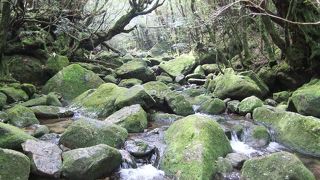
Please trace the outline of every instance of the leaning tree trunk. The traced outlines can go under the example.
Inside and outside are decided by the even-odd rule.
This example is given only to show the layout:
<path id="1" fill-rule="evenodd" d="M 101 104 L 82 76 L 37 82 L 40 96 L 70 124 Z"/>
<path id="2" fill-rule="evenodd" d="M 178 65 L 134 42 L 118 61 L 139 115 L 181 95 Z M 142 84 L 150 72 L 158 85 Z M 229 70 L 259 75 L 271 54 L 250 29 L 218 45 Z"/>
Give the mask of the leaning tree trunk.
<path id="1" fill-rule="evenodd" d="M 9 0 L 1 0 L 1 13 L 0 32 L 0 75 L 1 77 L 5 77 L 10 74 L 9 73 L 5 63 L 3 59 L 4 59 L 4 53 L 6 49 L 7 43 L 7 37 L 9 28 L 10 18 L 11 9 Z"/>

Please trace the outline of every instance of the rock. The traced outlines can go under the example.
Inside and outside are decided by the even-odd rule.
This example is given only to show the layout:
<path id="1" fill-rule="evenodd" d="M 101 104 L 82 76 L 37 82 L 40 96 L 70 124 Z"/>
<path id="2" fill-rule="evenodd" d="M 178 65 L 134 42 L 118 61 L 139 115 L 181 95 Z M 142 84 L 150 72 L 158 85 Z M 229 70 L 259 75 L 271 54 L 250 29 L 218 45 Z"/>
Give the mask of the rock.
<path id="1" fill-rule="evenodd" d="M 320 157 L 320 134 L 318 130 L 320 127 L 320 120 L 314 117 L 308 116 L 304 116 L 296 113 L 279 110 L 275 108 L 260 107 L 255 109 L 253 113 L 253 118 L 257 123 L 262 123 L 272 129 L 276 133 L 274 133 L 276 141 L 282 144 L 291 149 L 299 152 L 305 154 Z"/>
<path id="2" fill-rule="evenodd" d="M 105 122 L 116 124 L 124 128 L 130 133 L 136 133 L 143 132 L 147 127 L 148 122 L 147 119 L 147 114 L 139 104 L 137 105 L 133 105 L 126 107 L 125 107 L 114 113 L 107 118 L 106 117 Z"/>
<path id="3" fill-rule="evenodd" d="M 47 95 L 43 95 L 39 97 L 32 99 L 29 100 L 25 102 L 19 104 L 26 107 L 38 106 L 42 105 L 55 106 L 62 107 L 62 104 L 59 99 L 59 95 L 55 94 L 57 93 L 52 92 Z"/>
<path id="4" fill-rule="evenodd" d="M 21 149 L 21 144 L 27 140 L 30 139 L 35 139 L 35 138 L 29 135 L 22 130 L 14 126 L 13 126 L 3 123 L 0 122 L 0 148 L 13 149 L 17 149 L 17 150 Z"/>
<path id="5" fill-rule="evenodd" d="M 192 55 L 191 55 L 184 54 L 172 60 L 166 62 L 162 62 L 159 66 L 162 70 L 174 78 L 180 75 L 186 75 L 192 71 L 195 68 L 196 64 L 196 58 Z"/>
<path id="6" fill-rule="evenodd" d="M 179 74 L 181 75 L 176 76 L 174 80 L 176 83 L 180 84 L 184 84 L 186 80 L 184 75 L 183 74 Z"/>
<path id="7" fill-rule="evenodd" d="M 71 111 L 66 110 L 62 108 L 55 106 L 35 106 L 30 108 L 34 113 L 37 118 L 44 119 L 51 119 L 60 118 L 73 117 L 74 113 Z"/>
<path id="8" fill-rule="evenodd" d="M 103 80 L 107 83 L 112 83 L 117 84 L 118 80 L 112 75 L 108 75 L 104 77 Z"/>
<path id="9" fill-rule="evenodd" d="M 228 102 L 227 103 L 227 108 L 228 112 L 235 113 L 239 112 L 238 111 L 238 108 L 240 103 L 241 102 L 237 100 L 233 100 Z"/>
<path id="10" fill-rule="evenodd" d="M 237 74 L 231 69 L 229 68 L 224 70 L 224 74 L 222 74 L 218 75 L 215 79 L 210 82 L 209 86 L 209 90 L 214 93 L 214 95 L 221 99 L 230 98 L 237 100 L 241 100 L 245 98 L 253 95 L 259 97 L 264 97 L 269 91 L 267 86 L 252 72 L 244 72 L 241 74 Z"/>
<path id="11" fill-rule="evenodd" d="M 155 101 L 145 90 L 142 85 L 136 85 L 138 86 L 134 86 L 121 92 L 117 98 L 114 104 L 118 109 L 135 104 L 140 104 L 144 109 L 148 109 L 153 106 L 155 105 Z"/>
<path id="12" fill-rule="evenodd" d="M 186 77 L 187 81 L 189 79 L 205 79 L 206 77 L 206 76 L 202 74 L 198 74 L 194 73 L 192 74 L 188 74 Z"/>
<path id="13" fill-rule="evenodd" d="M 254 126 L 252 130 L 252 135 L 253 141 L 247 143 L 251 146 L 259 148 L 263 147 L 267 145 L 268 145 L 271 140 L 271 138 L 269 134 L 268 129 L 263 126 Z"/>
<path id="14" fill-rule="evenodd" d="M 116 85 L 111 83 L 107 83 L 100 86 L 95 90 L 89 90 L 85 92 L 76 98 L 75 98 L 72 105 L 78 107 L 83 110 L 87 113 L 95 115 L 99 117 L 100 118 L 106 117 L 110 115 L 116 111 L 117 109 L 114 104 L 116 100 L 121 92 L 127 92 L 127 89 L 119 87 Z"/>
<path id="15" fill-rule="evenodd" d="M 141 60 L 133 60 L 124 64 L 116 70 L 117 77 L 124 79 L 135 78 L 139 79 L 144 82 L 152 81 L 156 79 L 155 75 L 154 75 L 152 70 L 148 67 L 146 62 Z"/>
<path id="16" fill-rule="evenodd" d="M 64 68 L 53 77 L 49 80 L 43 88 L 43 92 L 47 94 L 51 92 L 56 92 L 60 93 L 65 100 L 70 101 L 84 92 L 90 89 L 92 89 L 96 88 L 105 82 L 100 77 L 94 73 L 93 72 L 81 67 L 81 66 L 77 64 L 73 64 Z"/>
<path id="17" fill-rule="evenodd" d="M 199 79 L 191 78 L 189 79 L 188 80 L 189 85 L 190 84 L 203 85 L 205 84 L 206 80 L 207 79 Z"/>
<path id="18" fill-rule="evenodd" d="M 305 115 L 309 116 L 320 117 L 320 79 L 315 79 L 310 82 L 311 83 L 306 84 L 300 88 L 293 92 L 292 97 L 291 95 L 291 100 L 295 108 L 299 114 Z"/>
<path id="19" fill-rule="evenodd" d="M 236 153 L 229 153 L 226 157 L 227 160 L 229 160 L 234 168 L 241 169 L 242 166 L 245 161 L 249 159 L 249 157 L 244 154 Z"/>
<path id="20" fill-rule="evenodd" d="M 2 109 L 7 103 L 6 104 L 7 100 L 7 96 L 3 93 L 0 92 L 0 109 Z"/>
<path id="21" fill-rule="evenodd" d="M 11 87 L 7 86 L 3 86 L 5 87 L 0 88 L 0 92 L 1 92 L 7 96 L 7 101 L 8 103 L 12 103 L 22 101 L 27 101 L 29 98 L 28 94 L 20 88 Z"/>
<path id="22" fill-rule="evenodd" d="M 130 79 L 125 79 L 121 80 L 119 84 L 117 85 L 120 87 L 124 87 L 128 88 L 132 87 L 136 85 L 140 85 L 144 82 L 138 79 L 132 78 Z"/>
<path id="23" fill-rule="evenodd" d="M 273 93 L 273 98 L 276 102 L 280 103 L 284 102 L 287 103 L 291 95 L 288 91 L 280 91 L 282 92 Z"/>
<path id="24" fill-rule="evenodd" d="M 157 81 L 162 82 L 166 84 L 174 82 L 173 81 L 173 79 L 171 77 L 163 75 L 159 75 L 161 76 L 157 76 L 156 79 Z"/>
<path id="25" fill-rule="evenodd" d="M 120 148 L 123 144 L 128 135 L 127 131 L 123 128 L 119 126 L 111 124 L 109 124 L 97 120 L 81 119 L 70 125 L 67 129 L 62 135 L 59 142 L 66 147 L 72 149 L 88 147 L 100 144 L 106 144 L 113 147 Z"/>
<path id="26" fill-rule="evenodd" d="M 102 177 L 109 174 L 115 170 L 120 166 L 122 160 L 120 152 L 116 149 L 104 144 L 100 144 L 92 147 L 84 148 L 77 149 L 66 152 L 63 153 L 63 158 L 62 175 L 68 179 L 77 179 L 94 180 Z"/>
<path id="27" fill-rule="evenodd" d="M 8 114 L 6 112 L 0 111 L 0 122 L 6 122 L 4 123 L 8 122 Z"/>
<path id="28" fill-rule="evenodd" d="M 214 74 L 218 74 L 220 72 L 219 68 L 217 64 L 204 64 L 203 66 L 202 64 L 203 71 L 204 69 L 205 74 L 212 74 L 210 73 Z"/>
<path id="29" fill-rule="evenodd" d="M 178 120 L 182 118 L 183 118 L 183 116 L 179 116 L 179 115 L 164 113 L 159 112 L 155 113 L 152 113 L 150 116 L 151 121 L 156 122 L 154 123 L 165 124 L 169 124 L 169 125 Z"/>
<path id="30" fill-rule="evenodd" d="M 49 133 L 50 131 L 48 127 L 44 125 L 40 125 L 37 124 L 33 125 L 32 125 L 28 127 L 24 128 L 24 131 L 32 136 L 37 138 Z"/>
<path id="31" fill-rule="evenodd" d="M 26 107 L 19 105 L 17 105 L 7 110 L 8 115 L 9 123 L 20 128 L 29 126 L 35 124 L 39 124 L 39 122 L 32 110 Z"/>
<path id="32" fill-rule="evenodd" d="M 27 83 L 23 83 L 25 84 L 21 84 L 21 89 L 26 92 L 29 97 L 32 97 L 36 92 L 37 91 L 35 86 L 31 84 Z"/>
<path id="33" fill-rule="evenodd" d="M 166 103 L 168 104 L 170 108 L 175 114 L 183 116 L 186 116 L 194 113 L 192 106 L 185 98 L 184 96 L 176 92 L 171 92 L 167 94 L 165 98 Z"/>
<path id="34" fill-rule="evenodd" d="M 264 102 L 265 104 L 271 106 L 276 107 L 278 105 L 276 101 L 272 99 L 266 99 Z"/>
<path id="35" fill-rule="evenodd" d="M 200 66 L 197 66 L 193 72 L 194 74 L 198 74 L 203 75 L 205 76 L 205 72 L 203 68 L 201 67 L 203 66 L 198 65 Z"/>
<path id="36" fill-rule="evenodd" d="M 170 126 L 165 135 L 167 146 L 163 159 L 161 163 L 161 168 L 169 175 L 176 175 L 178 179 L 211 179 L 217 172 L 216 161 L 219 157 L 223 157 L 233 150 L 232 149 L 228 140 L 220 126 L 215 120 L 204 116 L 196 115 L 192 115 L 177 121 Z"/>
<path id="37" fill-rule="evenodd" d="M 231 162 L 229 160 L 222 157 L 218 157 L 217 162 L 216 160 L 217 168 L 217 172 L 215 173 L 224 174 L 232 172 L 233 168 Z"/>
<path id="38" fill-rule="evenodd" d="M 42 176 L 49 177 L 58 178 L 60 177 L 60 173 L 62 166 L 62 157 L 61 159 L 62 150 L 55 144 L 53 144 L 48 142 L 31 140 L 27 140 L 26 142 L 22 144 L 22 147 L 24 152 L 31 160 L 31 167 L 32 173 Z"/>
<path id="39" fill-rule="evenodd" d="M 165 97 L 166 96 L 169 91 L 170 93 L 170 88 L 165 84 L 161 82 L 157 81 L 153 81 L 143 84 L 143 86 L 146 92 L 151 95 L 156 102 L 158 106 L 163 106 Z"/>
<path id="40" fill-rule="evenodd" d="M 156 147 L 148 145 L 146 142 L 140 139 L 135 139 L 133 140 L 129 140 L 125 142 L 124 149 L 130 153 L 132 155 L 137 158 L 141 158 L 149 156 L 153 154 L 154 152 L 154 148 Z"/>
<path id="41" fill-rule="evenodd" d="M 226 106 L 224 102 L 224 101 L 221 100 L 217 98 L 213 98 L 215 99 L 211 99 L 206 101 L 200 106 L 199 111 L 200 112 L 210 114 L 216 115 L 214 114 L 220 114 L 224 112 L 226 108 Z"/>
<path id="42" fill-rule="evenodd" d="M 50 57 L 49 57 L 46 64 L 47 68 L 50 73 L 54 75 L 55 74 L 57 73 L 65 67 L 69 65 L 69 62 L 68 57 L 59 55 L 55 55 Z"/>
<path id="43" fill-rule="evenodd" d="M 315 180 L 314 176 L 303 164 L 296 156 L 287 152 L 279 152 L 273 154 L 256 158 L 251 159 L 246 161 L 243 166 L 241 175 L 241 179 L 252 180 L 267 180 L 271 179 L 275 180 L 292 179 L 311 180 Z"/>
<path id="44" fill-rule="evenodd" d="M 0 147 L 0 179 L 5 180 L 27 180 L 29 179 L 30 167 L 30 162 L 29 158 L 25 155 L 19 152 L 7 149 L 1 149 Z"/>
<path id="45" fill-rule="evenodd" d="M 239 111 L 239 113 L 245 115 L 243 114 L 252 113 L 255 108 L 263 106 L 263 101 L 258 98 L 254 96 L 251 96 L 246 98 L 241 101 L 238 107 Z"/>

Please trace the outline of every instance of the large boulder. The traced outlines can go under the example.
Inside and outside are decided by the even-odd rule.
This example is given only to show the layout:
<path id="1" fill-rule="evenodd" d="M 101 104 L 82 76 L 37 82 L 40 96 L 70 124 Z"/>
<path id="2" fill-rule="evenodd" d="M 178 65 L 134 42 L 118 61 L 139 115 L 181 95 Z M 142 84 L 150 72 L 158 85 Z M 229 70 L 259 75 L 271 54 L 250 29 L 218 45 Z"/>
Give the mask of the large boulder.
<path id="1" fill-rule="evenodd" d="M 232 149 L 228 140 L 219 124 L 215 120 L 205 116 L 196 115 L 192 115 L 177 121 L 170 126 L 165 135 L 167 146 L 161 165 L 162 169 L 169 175 L 176 175 L 178 179 L 211 179 L 217 171 L 216 165 L 216 161 L 219 157 L 227 155 Z"/>
<path id="2" fill-rule="evenodd" d="M 62 118 L 71 117 L 75 114 L 71 111 L 69 111 L 63 108 L 55 106 L 32 106 L 34 107 L 30 107 L 30 108 L 33 112 L 37 118 L 44 119 L 49 119 Z"/>
<path id="3" fill-rule="evenodd" d="M 8 124 L 2 123 L 0 121 L 0 148 L 15 149 L 21 149 L 21 144 L 27 140 L 30 139 L 35 139 L 35 138 L 26 133 L 22 130 L 14 126 L 12 126 Z"/>
<path id="4" fill-rule="evenodd" d="M 172 60 L 166 62 L 162 62 L 159 66 L 162 70 L 174 78 L 180 75 L 186 75 L 191 72 L 192 72 L 196 65 L 196 58 L 192 55 L 191 55 L 184 54 Z"/>
<path id="5" fill-rule="evenodd" d="M 264 105 L 263 101 L 258 98 L 254 96 L 251 96 L 246 98 L 241 101 L 238 107 L 239 113 L 244 115 L 248 113 L 252 113 L 255 108 L 260 107 Z"/>
<path id="6" fill-rule="evenodd" d="M 165 101 L 169 106 L 170 108 L 175 114 L 183 116 L 187 116 L 193 114 L 194 112 L 192 106 L 189 101 L 186 100 L 184 96 L 177 92 L 169 92 L 165 97 Z"/>
<path id="7" fill-rule="evenodd" d="M 25 155 L 19 152 L 7 149 L 1 149 L 0 147 L 0 179 L 3 180 L 27 180 L 29 179 L 30 167 L 30 162 L 29 158 Z"/>
<path id="8" fill-rule="evenodd" d="M 212 99 L 210 99 L 201 104 L 200 108 L 199 106 L 199 111 L 203 113 L 212 114 L 212 115 L 219 114 L 223 113 L 226 109 L 226 105 L 225 102 L 220 99 L 216 98 Z"/>
<path id="9" fill-rule="evenodd" d="M 80 119 L 70 125 L 62 135 L 60 139 L 59 143 L 71 149 L 81 148 L 88 147 L 100 144 L 106 144 L 113 147 L 120 148 L 123 144 L 128 135 L 127 130 L 117 125 L 109 124 L 101 121 L 88 119 Z"/>
<path id="10" fill-rule="evenodd" d="M 22 101 L 27 101 L 29 98 L 28 94 L 23 90 L 19 87 L 5 86 L 0 88 L 0 92 L 4 93 L 7 97 L 7 101 L 8 103 L 12 103 Z"/>
<path id="11" fill-rule="evenodd" d="M 73 64 L 64 68 L 53 77 L 49 80 L 43 88 L 43 92 L 47 94 L 51 92 L 56 92 L 60 93 L 65 100 L 70 101 L 84 92 L 90 89 L 92 89 L 96 88 L 105 82 L 97 75 L 91 71 L 84 68 L 77 64 Z"/>
<path id="12" fill-rule="evenodd" d="M 317 117 L 320 117 L 320 79 L 315 79 L 310 82 L 311 83 L 306 84 L 300 88 L 293 92 L 292 97 L 291 95 L 291 100 L 294 106 L 298 113 L 305 115 L 309 115 Z"/>
<path id="13" fill-rule="evenodd" d="M 123 108 L 113 114 L 107 118 L 106 118 L 105 122 L 116 124 L 124 128 L 130 133 L 134 133 L 143 132 L 147 127 L 148 122 L 147 119 L 147 114 L 141 106 L 142 105 L 136 104 L 138 105 L 133 105 L 126 107 Z"/>
<path id="14" fill-rule="evenodd" d="M 165 84 L 163 82 L 157 81 L 153 81 L 143 84 L 143 86 L 146 92 L 152 96 L 157 103 L 158 106 L 163 106 L 164 100 L 167 93 L 170 92 L 170 88 Z"/>
<path id="15" fill-rule="evenodd" d="M 9 122 L 11 124 L 20 128 L 29 126 L 35 124 L 39 124 L 39 122 L 34 113 L 31 109 L 20 105 L 16 105 L 8 110 L 7 111 Z"/>
<path id="16" fill-rule="evenodd" d="M 68 179 L 74 179 L 93 180 L 97 179 L 109 174 L 118 168 L 121 164 L 122 160 L 120 152 L 116 149 L 104 144 L 98 145 L 86 148 L 82 148 L 69 151 L 63 153 L 63 158 L 62 175 Z"/>
<path id="17" fill-rule="evenodd" d="M 22 144 L 22 147 L 24 152 L 30 159 L 32 163 L 31 164 L 31 169 L 33 173 L 42 176 L 57 178 L 61 177 L 60 176 L 60 172 L 62 167 L 62 157 L 61 159 L 62 151 L 58 145 L 48 142 L 31 140 L 27 140 L 26 142 Z"/>
<path id="18" fill-rule="evenodd" d="M 262 123 L 272 129 L 275 133 L 276 142 L 277 141 L 293 150 L 297 151 L 304 154 L 320 157 L 320 120 L 314 117 L 308 116 L 304 116 L 296 113 L 279 110 L 275 108 L 260 107 L 255 109 L 253 113 L 253 118 L 257 123 Z"/>
<path id="19" fill-rule="evenodd" d="M 303 164 L 296 156 L 287 152 L 279 152 L 270 155 L 254 158 L 246 161 L 243 166 L 241 175 L 241 179 L 252 180 L 267 180 L 271 179 L 276 180 L 290 179 L 305 180 L 315 180 L 314 176 Z"/>
<path id="20" fill-rule="evenodd" d="M 261 98 L 265 96 L 269 91 L 267 86 L 252 72 L 251 71 L 242 73 L 243 74 L 237 74 L 231 69 L 225 69 L 223 74 L 218 75 L 215 79 L 210 81 L 209 87 L 208 89 L 213 92 L 215 96 L 222 99 L 229 98 L 240 100 L 253 95 Z"/>
<path id="21" fill-rule="evenodd" d="M 124 64 L 116 70 L 117 77 L 124 79 L 134 78 L 142 80 L 144 82 L 152 81 L 156 79 L 155 75 L 154 75 L 152 70 L 148 67 L 146 62 L 142 60 L 133 60 Z"/>

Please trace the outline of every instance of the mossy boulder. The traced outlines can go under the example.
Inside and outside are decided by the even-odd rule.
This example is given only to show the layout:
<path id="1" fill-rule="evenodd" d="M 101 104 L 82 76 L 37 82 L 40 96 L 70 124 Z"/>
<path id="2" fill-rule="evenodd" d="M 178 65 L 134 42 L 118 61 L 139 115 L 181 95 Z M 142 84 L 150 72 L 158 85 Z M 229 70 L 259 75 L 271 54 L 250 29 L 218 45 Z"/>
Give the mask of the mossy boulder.
<path id="1" fill-rule="evenodd" d="M 140 105 L 130 105 L 132 106 L 125 107 L 114 113 L 104 120 L 106 121 L 104 122 L 116 124 L 124 128 L 130 133 L 136 133 L 143 132 L 147 127 L 148 122 L 147 119 L 147 114 L 144 110 Z"/>
<path id="2" fill-rule="evenodd" d="M 317 118 L 309 116 L 304 116 L 296 113 L 279 110 L 275 108 L 269 107 L 259 107 L 254 110 L 253 114 L 253 118 L 256 122 L 261 123 L 272 129 L 275 133 L 275 137 L 276 141 L 282 144 L 291 149 L 299 152 L 305 154 L 320 157 L 320 120 Z"/>
<path id="3" fill-rule="evenodd" d="M 62 176 L 68 179 L 80 179 L 93 180 L 101 178 L 104 176 L 108 175 L 119 167 L 122 161 L 120 152 L 116 149 L 104 144 L 100 144 L 95 146 L 84 148 L 77 149 L 65 152 L 62 155 L 63 159 L 62 172 Z"/>
<path id="4" fill-rule="evenodd" d="M 197 179 L 201 180 L 210 179 L 218 172 L 216 161 L 219 157 L 223 157 L 233 150 L 232 149 L 228 140 L 219 124 L 212 119 L 204 116 L 196 115 L 192 115 L 177 121 L 170 126 L 165 135 L 165 139 L 167 146 L 163 159 L 161 163 L 161 168 L 169 175 L 176 175 L 178 179 Z"/>
<path id="5" fill-rule="evenodd" d="M 39 124 L 39 122 L 34 113 L 32 110 L 26 107 L 20 105 L 16 105 L 8 110 L 7 111 L 9 122 L 11 124 L 20 128 L 29 126 L 35 124 Z"/>
<path id="6" fill-rule="evenodd" d="M 269 133 L 267 128 L 263 126 L 256 126 L 256 125 L 248 129 L 248 131 L 245 136 L 246 136 L 244 139 L 245 143 L 251 146 L 251 147 L 260 148 L 267 146 L 270 142 L 271 141 L 271 137 Z"/>
<path id="7" fill-rule="evenodd" d="M 238 111 L 238 109 L 240 102 L 239 100 L 232 100 L 228 102 L 227 103 L 227 108 L 228 112 L 235 113 L 239 112 Z"/>
<path id="8" fill-rule="evenodd" d="M 98 87 L 105 82 L 97 75 L 91 71 L 88 70 L 84 68 L 77 64 L 73 64 L 64 68 L 53 77 L 49 80 L 43 88 L 43 92 L 47 94 L 51 92 L 57 92 L 61 94 L 62 96 L 66 101 L 70 101 L 84 92 L 90 89 L 93 89 Z"/>
<path id="9" fill-rule="evenodd" d="M 35 94 L 37 90 L 35 85 L 27 83 L 22 83 L 24 84 L 20 84 L 22 85 L 20 86 L 22 90 L 26 92 L 29 97 L 31 97 Z"/>
<path id="10" fill-rule="evenodd" d="M 7 103 L 6 104 L 7 100 L 7 96 L 3 93 L 0 92 L 0 109 L 2 109 Z"/>
<path id="11" fill-rule="evenodd" d="M 309 115 L 317 117 L 320 117 L 320 79 L 315 79 L 310 82 L 311 83 L 306 84 L 300 88 L 293 92 L 291 99 L 292 102 L 294 106 L 298 113 L 305 115 Z"/>
<path id="12" fill-rule="evenodd" d="M 165 97 L 165 101 L 168 105 L 169 107 L 172 111 L 173 112 L 178 115 L 185 116 L 186 116 L 190 115 L 194 113 L 192 106 L 189 101 L 186 100 L 184 96 L 177 92 L 169 92 Z"/>
<path id="13" fill-rule="evenodd" d="M 62 118 L 71 117 L 75 114 L 71 111 L 69 111 L 63 108 L 62 108 L 55 106 L 34 106 L 30 108 L 33 112 L 37 118 L 44 119 L 49 119 Z"/>
<path id="14" fill-rule="evenodd" d="M 116 70 L 117 77 L 124 79 L 128 79 L 133 78 L 139 79 L 144 82 L 152 81 L 156 79 L 156 78 L 152 70 L 148 67 L 146 62 L 141 60 L 133 60 L 124 64 Z"/>
<path id="15" fill-rule="evenodd" d="M 140 80 L 135 78 L 131 78 L 129 79 L 125 79 L 121 80 L 119 84 L 117 85 L 120 87 L 124 87 L 128 88 L 132 87 L 136 85 L 140 85 L 144 82 Z"/>
<path id="16" fill-rule="evenodd" d="M 123 144 L 128 135 L 127 130 L 117 125 L 109 124 L 101 121 L 95 120 L 84 119 L 80 119 L 70 125 L 62 135 L 60 139 L 59 143 L 71 149 L 81 148 L 88 147 L 100 144 L 106 144 L 113 147 L 120 148 Z"/>
<path id="17" fill-rule="evenodd" d="M 170 88 L 165 84 L 161 82 L 157 81 L 153 81 L 143 84 L 143 86 L 146 92 L 152 96 L 157 103 L 157 105 L 163 105 L 164 101 L 164 99 L 167 93 L 170 92 Z"/>
<path id="18" fill-rule="evenodd" d="M 29 98 L 28 94 L 20 88 L 20 86 L 15 87 L 5 86 L 1 88 L 0 87 L 0 92 L 4 93 L 7 97 L 7 101 L 8 103 L 12 103 L 22 101 L 27 101 Z"/>
<path id="19" fill-rule="evenodd" d="M 280 91 L 282 92 L 273 93 L 273 98 L 276 102 L 281 103 L 287 103 L 291 95 L 291 93 L 287 91 Z"/>
<path id="20" fill-rule="evenodd" d="M 172 60 L 166 62 L 162 62 L 159 66 L 161 70 L 165 72 L 174 78 L 180 75 L 186 75 L 191 72 L 195 68 L 196 64 L 196 58 L 192 55 L 184 54 Z"/>
<path id="21" fill-rule="evenodd" d="M 255 108 L 260 107 L 264 105 L 263 101 L 258 98 L 254 96 L 251 96 L 246 98 L 241 101 L 238 107 L 239 113 L 244 115 L 248 113 L 252 113 Z"/>
<path id="22" fill-rule="evenodd" d="M 60 98 L 58 94 L 57 96 L 57 93 L 52 92 L 47 95 L 43 95 L 27 101 L 19 104 L 26 107 L 38 106 L 42 105 L 55 106 L 61 107 L 62 105 L 62 104 L 59 99 Z"/>
<path id="23" fill-rule="evenodd" d="M 208 100 L 201 104 L 201 105 L 199 109 L 200 112 L 214 115 L 216 114 L 220 114 L 224 112 L 226 109 L 226 107 L 225 102 L 220 99 L 216 98 Z"/>
<path id="24" fill-rule="evenodd" d="M 29 178 L 30 170 L 30 166 L 31 164 L 29 158 L 25 155 L 19 152 L 7 149 L 1 149 L 0 147 L 0 179 L 3 180 L 28 180 Z"/>
<path id="25" fill-rule="evenodd" d="M 221 99 L 230 98 L 238 100 L 241 100 L 245 98 L 253 95 L 261 98 L 265 96 L 269 91 L 267 86 L 252 72 L 251 71 L 242 73 L 243 74 L 237 74 L 231 69 L 229 68 L 224 70 L 224 74 L 222 74 L 218 75 L 215 79 L 210 81 L 209 86 L 209 91 L 213 92 L 213 94 L 217 97 Z"/>
<path id="26" fill-rule="evenodd" d="M 166 84 L 174 82 L 173 81 L 173 79 L 169 76 L 163 75 L 159 75 L 161 76 L 157 76 L 156 79 L 157 81 L 162 82 Z"/>
<path id="27" fill-rule="evenodd" d="M 277 152 L 279 153 L 274 153 L 270 155 L 255 158 L 245 161 L 243 166 L 241 175 L 241 179 L 252 180 L 271 180 L 269 179 L 278 180 L 288 179 L 307 180 L 315 180 L 314 176 L 303 164 L 296 156 L 287 152 Z"/>
<path id="28" fill-rule="evenodd" d="M 205 73 L 206 74 L 212 74 L 210 73 L 214 74 L 218 74 L 220 72 L 219 68 L 217 64 L 205 64 L 201 66 Z"/>
<path id="29" fill-rule="evenodd" d="M 59 55 L 56 55 L 49 57 L 46 64 L 47 68 L 48 69 L 50 73 L 55 74 L 57 73 L 65 67 L 66 67 L 70 64 L 69 63 L 68 57 Z"/>
<path id="30" fill-rule="evenodd" d="M 0 122 L 0 148 L 15 149 L 21 149 L 21 144 L 25 142 L 25 141 L 29 139 L 33 139 L 35 138 L 26 133 L 22 130 L 14 126 Z"/>

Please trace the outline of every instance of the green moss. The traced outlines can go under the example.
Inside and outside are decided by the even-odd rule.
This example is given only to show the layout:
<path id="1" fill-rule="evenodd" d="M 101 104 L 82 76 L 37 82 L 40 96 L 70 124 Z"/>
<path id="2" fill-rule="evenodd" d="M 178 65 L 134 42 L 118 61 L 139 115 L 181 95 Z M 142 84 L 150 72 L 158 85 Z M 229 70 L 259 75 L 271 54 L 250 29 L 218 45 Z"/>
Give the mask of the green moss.
<path id="1" fill-rule="evenodd" d="M 131 79 L 125 79 L 121 80 L 119 84 L 118 85 L 118 86 L 123 87 L 129 88 L 134 86 L 137 85 L 141 85 L 143 82 L 141 80 L 133 78 L 129 78 Z"/>
<path id="2" fill-rule="evenodd" d="M 10 86 L 5 86 L 1 88 L 0 87 L 0 92 L 4 93 L 5 95 L 6 93 L 8 103 L 10 103 L 22 101 L 26 101 L 30 98 L 29 97 L 26 92 L 19 88 L 9 87 Z"/>
<path id="3" fill-rule="evenodd" d="M 32 110 L 26 107 L 19 105 L 17 105 L 12 108 L 8 110 L 7 111 L 8 115 L 9 123 L 20 128 L 29 126 L 35 124 L 39 124 L 39 122 Z"/>
<path id="4" fill-rule="evenodd" d="M 261 107 L 255 109 L 253 113 L 254 120 L 260 123 L 263 123 L 274 131 L 276 140 L 282 144 L 294 150 L 304 154 L 320 157 L 320 130 L 320 120 L 316 118 L 309 116 L 304 116 L 296 113 L 288 112 L 282 110 L 278 110 L 274 108 L 269 109 L 265 107 Z"/>
<path id="5" fill-rule="evenodd" d="M 225 111 L 226 107 L 225 103 L 221 99 L 215 98 L 213 99 L 211 99 L 206 101 L 200 106 L 199 111 L 204 113 L 213 114 L 211 115 L 219 114 L 223 113 Z"/>
<path id="6" fill-rule="evenodd" d="M 242 100 L 239 105 L 238 108 L 240 114 L 252 113 L 255 108 L 263 106 L 263 101 L 258 98 L 254 96 L 249 96 L 251 97 L 248 97 Z"/>
<path id="7" fill-rule="evenodd" d="M 70 101 L 84 92 L 90 89 L 96 88 L 100 85 L 104 83 L 102 79 L 97 75 L 91 71 L 88 70 L 81 67 L 82 66 L 75 64 L 73 64 L 66 67 L 49 80 L 43 88 L 43 92 L 45 93 L 56 92 L 60 93 L 65 100 Z"/>
<path id="8" fill-rule="evenodd" d="M 270 139 L 270 136 L 268 132 L 268 129 L 263 126 L 255 126 L 253 130 L 252 135 L 255 139 L 263 139 L 267 141 L 267 143 Z"/>
<path id="9" fill-rule="evenodd" d="M 145 61 L 139 60 L 133 60 L 124 64 L 116 70 L 116 73 L 118 77 L 125 79 L 134 78 L 139 79 L 144 82 L 152 81 L 156 79 L 155 75 L 154 75 L 152 70 L 148 67 Z"/>
<path id="10" fill-rule="evenodd" d="M 161 63 L 159 66 L 162 70 L 170 75 L 170 76 L 175 77 L 176 77 L 182 74 L 185 75 L 190 72 L 192 71 L 196 64 L 196 58 L 192 55 L 190 55 L 184 54 L 180 56 L 176 58 L 176 59 Z"/>
<path id="11" fill-rule="evenodd" d="M 29 179 L 30 167 L 30 162 L 29 158 L 25 155 L 19 152 L 7 149 L 1 149 L 0 147 L 0 165 L 1 163 L 0 170 L 0 179 L 5 180 L 27 180 Z"/>
<path id="12" fill-rule="evenodd" d="M 0 109 L 4 108 L 2 107 L 6 105 L 7 100 L 7 96 L 3 93 L 0 92 Z"/>
<path id="13" fill-rule="evenodd" d="M 65 67 L 69 65 L 69 62 L 68 57 L 59 55 L 57 55 L 53 56 L 49 57 L 49 58 L 46 65 L 49 71 L 53 74 L 57 73 L 58 72 L 64 68 Z"/>
<path id="14" fill-rule="evenodd" d="M 282 92 L 278 92 L 273 94 L 273 98 L 276 102 L 280 103 L 285 102 L 283 103 L 287 103 L 291 95 L 291 93 L 287 91 L 280 91 Z"/>
<path id="15" fill-rule="evenodd" d="M 21 144 L 27 140 L 30 139 L 34 139 L 34 138 L 26 133 L 22 130 L 16 127 L 3 123 L 0 122 L 0 148 L 17 149 L 21 149 Z"/>
<path id="16" fill-rule="evenodd" d="M 156 79 L 157 81 L 162 82 L 168 84 L 168 83 L 172 83 L 173 81 L 173 79 L 172 78 L 168 76 L 160 75 L 161 76 L 157 76 Z"/>
<path id="17" fill-rule="evenodd" d="M 303 164 L 296 156 L 287 152 L 280 152 L 269 155 L 251 159 L 246 161 L 242 169 L 241 179 L 252 180 L 271 180 L 269 179 L 278 180 L 288 179 L 307 180 L 315 180 L 314 176 Z"/>
<path id="18" fill-rule="evenodd" d="M 169 91 L 170 93 L 170 88 L 165 84 L 161 82 L 157 81 L 153 81 L 143 84 L 143 86 L 146 92 L 152 96 L 157 102 L 159 104 L 163 104 L 164 100 L 164 98 Z"/>
<path id="19" fill-rule="evenodd" d="M 197 179 L 202 180 L 211 179 L 217 172 L 216 161 L 220 156 L 224 156 L 232 150 L 228 140 L 220 126 L 212 119 L 202 116 L 196 115 L 192 115 L 175 122 L 175 123 L 170 126 L 165 135 L 167 146 L 161 165 L 162 169 L 169 175 L 174 175 L 179 176 L 176 178 L 185 179 Z"/>
<path id="20" fill-rule="evenodd" d="M 165 98 L 166 103 L 168 104 L 170 108 L 175 114 L 183 116 L 186 116 L 194 113 L 192 106 L 185 98 L 184 96 L 176 92 L 171 92 L 167 94 Z"/>

